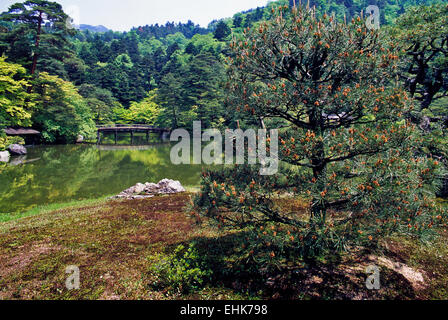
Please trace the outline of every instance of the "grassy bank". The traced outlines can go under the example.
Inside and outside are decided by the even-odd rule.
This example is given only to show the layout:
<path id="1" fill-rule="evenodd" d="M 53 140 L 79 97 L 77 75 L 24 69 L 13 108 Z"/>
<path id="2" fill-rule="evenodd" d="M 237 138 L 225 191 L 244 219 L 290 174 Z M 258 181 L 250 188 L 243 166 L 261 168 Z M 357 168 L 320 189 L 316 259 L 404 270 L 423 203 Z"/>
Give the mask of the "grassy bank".
<path id="1" fill-rule="evenodd" d="M 409 239 L 397 238 L 387 239 L 379 250 L 371 251 L 359 249 L 334 259 L 323 259 L 312 265 L 306 265 L 299 261 L 279 265 L 278 270 L 269 274 L 263 273 L 263 267 L 242 253 L 241 243 L 245 237 L 244 231 L 233 231 L 221 232 L 204 221 L 200 224 L 185 210 L 190 201 L 191 193 L 169 196 L 161 196 L 150 199 L 133 201 L 113 201 L 102 199 L 42 207 L 0 222 L 0 299 L 248 299 L 448 299 L 448 234 L 442 230 L 440 238 L 425 245 Z M 368 290 L 365 285 L 366 277 L 365 268 L 373 264 L 380 266 L 382 288 L 377 291 Z M 81 283 L 80 290 L 66 290 L 66 266 L 79 266 Z"/>
<path id="2" fill-rule="evenodd" d="M 70 209 L 74 210 L 81 207 L 90 205 L 94 204 L 98 204 L 105 203 L 110 196 L 106 196 L 97 199 L 79 200 L 63 203 L 47 204 L 49 205 L 39 206 L 34 208 L 23 212 L 13 213 L 0 213 L 0 223 L 12 221 L 24 218 L 43 214 L 62 209 L 66 209 L 70 208 Z"/>

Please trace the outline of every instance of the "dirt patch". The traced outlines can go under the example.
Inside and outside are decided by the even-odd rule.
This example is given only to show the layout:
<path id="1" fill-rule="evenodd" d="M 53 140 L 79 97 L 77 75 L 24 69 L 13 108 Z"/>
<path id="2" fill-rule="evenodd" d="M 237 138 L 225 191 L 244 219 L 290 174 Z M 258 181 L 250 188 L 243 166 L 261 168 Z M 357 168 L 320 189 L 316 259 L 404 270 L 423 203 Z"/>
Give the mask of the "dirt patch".
<path id="1" fill-rule="evenodd" d="M 18 248 L 12 252 L 11 256 L 0 256 L 0 279 L 5 278 L 11 274 L 19 272 L 25 269 L 32 263 L 37 260 L 46 255 L 50 255 L 55 252 L 60 250 L 61 248 L 48 243 L 33 243 L 28 245 L 24 245 Z"/>

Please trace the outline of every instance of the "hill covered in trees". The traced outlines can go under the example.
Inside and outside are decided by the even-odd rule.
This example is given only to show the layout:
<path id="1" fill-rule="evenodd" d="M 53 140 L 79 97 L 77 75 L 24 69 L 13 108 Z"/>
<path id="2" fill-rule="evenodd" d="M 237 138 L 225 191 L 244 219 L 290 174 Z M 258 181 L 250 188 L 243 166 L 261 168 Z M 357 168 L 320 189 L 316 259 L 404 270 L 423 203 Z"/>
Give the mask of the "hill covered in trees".
<path id="1" fill-rule="evenodd" d="M 0 25 L 0 55 L 5 57 L 4 65 L 10 63 L 24 67 L 28 75 L 23 75 L 23 81 L 29 81 L 27 93 L 39 94 L 38 88 L 42 82 L 42 78 L 52 79 L 61 85 L 66 81 L 71 82 L 61 92 L 61 96 L 75 94 L 89 112 L 90 121 L 83 122 L 84 116 L 75 118 L 79 123 L 71 128 L 83 127 L 85 131 L 69 134 L 70 130 L 61 129 L 68 124 L 58 118 L 64 115 L 64 109 L 58 117 L 48 113 L 38 116 L 39 104 L 33 103 L 30 125 L 48 134 L 42 135 L 47 142 L 70 141 L 79 133 L 88 136 L 92 133 L 93 124 L 139 122 L 149 122 L 168 127 L 190 127 L 193 120 L 202 120 L 204 125 L 210 127 L 235 127 L 235 119 L 243 117 L 227 108 L 224 89 L 226 69 L 225 58 L 231 55 L 228 49 L 228 43 L 233 36 L 243 34 L 244 30 L 273 17 L 273 8 L 282 5 L 293 5 L 293 0 L 270 1 L 266 6 L 239 13 L 230 18 L 211 22 L 207 28 L 202 28 L 190 21 L 186 23 L 169 22 L 164 25 L 148 25 L 134 28 L 128 32 L 91 32 L 104 30 L 85 26 L 81 32 L 67 26 L 67 17 L 59 4 L 40 0 L 13 5 L 9 11 L 2 13 Z M 392 25 L 397 17 L 411 6 L 439 2 L 435 0 L 420 1 L 416 0 L 398 1 L 386 0 L 376 1 L 343 0 L 321 1 L 311 0 L 308 5 L 315 6 L 318 13 L 334 13 L 338 20 L 350 19 L 358 14 L 370 4 L 378 5 L 381 10 L 381 21 L 385 24 Z M 6 125 L 16 124 L 3 117 L 0 122 Z M 158 117 L 144 117 L 146 112 L 155 112 Z M 71 115 L 67 114 L 67 122 L 75 121 Z M 39 12 L 48 14 L 40 19 Z"/>
<path id="2" fill-rule="evenodd" d="M 81 24 L 79 25 L 79 29 L 80 31 L 84 31 L 88 30 L 92 32 L 106 32 L 110 30 L 104 26 L 100 25 L 98 26 L 94 26 L 85 24 Z"/>

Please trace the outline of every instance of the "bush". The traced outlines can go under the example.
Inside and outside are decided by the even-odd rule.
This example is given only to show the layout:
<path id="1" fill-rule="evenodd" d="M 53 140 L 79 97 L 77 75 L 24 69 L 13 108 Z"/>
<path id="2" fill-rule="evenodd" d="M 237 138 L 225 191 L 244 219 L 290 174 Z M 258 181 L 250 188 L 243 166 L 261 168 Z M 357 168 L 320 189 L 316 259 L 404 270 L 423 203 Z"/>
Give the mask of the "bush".
<path id="1" fill-rule="evenodd" d="M 173 253 L 168 255 L 159 254 L 149 257 L 149 260 L 154 261 L 149 270 L 152 276 L 156 279 L 151 285 L 156 289 L 164 288 L 171 292 L 184 293 L 189 292 L 196 289 L 210 279 L 212 271 L 208 269 L 204 258 L 199 255 L 194 243 L 191 243 L 187 250 L 183 245 L 178 246 Z"/>
<path id="2" fill-rule="evenodd" d="M 25 144 L 25 140 L 21 137 L 16 137 L 0 136 L 0 151 L 4 151 L 5 150 L 12 144 L 18 144 L 23 145 Z"/>

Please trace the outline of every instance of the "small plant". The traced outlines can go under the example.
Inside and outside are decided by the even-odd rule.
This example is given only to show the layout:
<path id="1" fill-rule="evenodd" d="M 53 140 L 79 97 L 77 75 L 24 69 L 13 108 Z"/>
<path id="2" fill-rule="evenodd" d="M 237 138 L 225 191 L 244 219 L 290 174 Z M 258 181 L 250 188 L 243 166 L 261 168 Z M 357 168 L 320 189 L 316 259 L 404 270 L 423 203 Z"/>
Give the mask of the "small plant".
<path id="1" fill-rule="evenodd" d="M 207 268 L 205 259 L 201 257 L 193 242 L 191 243 L 187 250 L 183 245 L 179 245 L 175 250 L 174 253 L 167 255 L 159 254 L 149 257 L 150 260 L 155 261 L 151 266 L 149 271 L 153 275 L 155 279 L 151 285 L 156 289 L 161 289 L 163 288 L 170 292 L 186 293 L 196 289 L 211 277 L 212 271 Z"/>
<path id="2" fill-rule="evenodd" d="M 5 150 L 12 144 L 18 144 L 23 145 L 25 144 L 25 140 L 21 137 L 16 137 L 0 136 L 0 151 L 4 151 Z"/>

